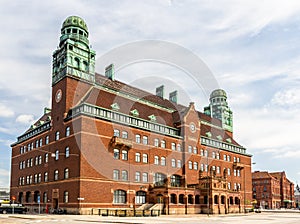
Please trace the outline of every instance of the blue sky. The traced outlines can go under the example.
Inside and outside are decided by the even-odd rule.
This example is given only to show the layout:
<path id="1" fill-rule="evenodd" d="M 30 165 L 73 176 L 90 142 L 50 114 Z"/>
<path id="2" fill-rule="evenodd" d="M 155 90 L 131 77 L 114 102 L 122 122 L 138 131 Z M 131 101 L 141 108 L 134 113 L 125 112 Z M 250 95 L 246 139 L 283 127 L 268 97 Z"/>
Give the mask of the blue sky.
<path id="1" fill-rule="evenodd" d="M 286 171 L 288 178 L 296 183 L 300 178 L 299 160 L 300 156 L 300 139 L 298 133 L 300 129 L 300 52 L 300 2 L 295 0 L 278 1 L 274 0 L 264 1 L 200 1 L 167 0 L 147 1 L 90 1 L 68 0 L 64 1 L 54 0 L 49 1 L 27 0 L 22 1 L 0 0 L 0 76 L 0 187 L 9 187 L 10 153 L 10 145 L 22 133 L 43 113 L 43 108 L 50 106 L 51 82 L 51 70 L 52 52 L 57 48 L 62 21 L 70 15 L 78 15 L 86 21 L 90 34 L 90 42 L 99 57 L 117 46 L 140 40 L 163 40 L 185 47 L 202 59 L 218 81 L 220 87 L 226 90 L 230 106 L 234 113 L 234 136 L 239 143 L 246 147 L 249 153 L 253 154 L 254 170 Z M 149 82 L 152 76 L 166 75 L 165 82 L 171 79 L 178 80 L 185 74 L 170 66 L 152 63 L 128 66 L 117 74 L 117 79 L 146 89 L 153 92 L 159 83 Z M 208 99 L 198 92 L 190 89 L 190 83 L 184 79 L 179 85 L 182 95 L 188 96 L 180 99 L 182 103 L 189 104 L 186 99 L 196 102 L 196 107 L 200 110 L 208 104 Z"/>

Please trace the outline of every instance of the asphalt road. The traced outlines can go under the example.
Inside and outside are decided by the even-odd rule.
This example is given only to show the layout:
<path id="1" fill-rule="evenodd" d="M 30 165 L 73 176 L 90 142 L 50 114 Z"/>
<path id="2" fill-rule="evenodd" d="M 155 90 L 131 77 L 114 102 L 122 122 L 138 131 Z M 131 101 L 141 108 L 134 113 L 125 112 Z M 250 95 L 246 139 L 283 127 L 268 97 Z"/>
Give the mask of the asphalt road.
<path id="1" fill-rule="evenodd" d="M 300 224 L 300 213 L 262 213 L 258 214 L 254 213 L 255 214 L 248 214 L 244 215 L 240 214 L 234 215 L 213 215 L 209 216 L 203 215 L 170 216 L 150 217 L 113 217 L 91 216 L 61 215 L 4 215 L 0 214 L 0 223 L 11 224 L 27 223 L 29 224 L 33 223 L 52 224 L 58 223 L 75 224 L 89 224 L 93 223 L 106 224 L 110 224 L 114 223 L 119 224 L 284 224 Z"/>

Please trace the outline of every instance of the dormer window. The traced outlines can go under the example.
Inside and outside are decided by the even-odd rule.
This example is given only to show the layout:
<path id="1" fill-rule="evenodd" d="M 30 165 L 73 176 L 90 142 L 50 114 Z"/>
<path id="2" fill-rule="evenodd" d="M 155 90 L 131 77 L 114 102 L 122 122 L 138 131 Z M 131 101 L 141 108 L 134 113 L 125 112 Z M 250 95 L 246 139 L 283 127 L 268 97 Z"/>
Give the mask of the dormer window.
<path id="1" fill-rule="evenodd" d="M 206 132 L 206 136 L 209 138 L 213 137 L 212 136 L 211 132 Z"/>
<path id="2" fill-rule="evenodd" d="M 152 115 L 148 116 L 149 119 L 154 122 L 156 121 L 156 117 L 153 113 Z"/>
<path id="3" fill-rule="evenodd" d="M 138 117 L 139 115 L 139 113 L 137 109 L 135 109 L 131 111 L 131 114 L 134 116 Z"/>
<path id="4" fill-rule="evenodd" d="M 232 142 L 230 138 L 228 138 L 225 140 L 229 143 L 231 143 Z"/>
<path id="5" fill-rule="evenodd" d="M 120 108 L 118 104 L 119 103 L 115 103 L 111 105 L 112 110 L 118 111 Z"/>

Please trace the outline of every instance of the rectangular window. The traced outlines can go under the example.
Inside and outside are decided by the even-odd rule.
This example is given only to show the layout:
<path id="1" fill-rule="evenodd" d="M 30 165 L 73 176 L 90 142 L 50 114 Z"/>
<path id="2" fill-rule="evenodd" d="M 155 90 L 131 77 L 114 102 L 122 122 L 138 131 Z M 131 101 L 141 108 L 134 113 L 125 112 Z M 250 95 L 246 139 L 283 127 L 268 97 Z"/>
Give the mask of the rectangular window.
<path id="1" fill-rule="evenodd" d="M 154 163 L 155 165 L 159 165 L 159 157 L 158 156 L 154 156 Z"/>
<path id="2" fill-rule="evenodd" d="M 43 143 L 43 139 L 40 139 L 39 142 L 39 147 L 42 147 Z"/>
<path id="3" fill-rule="evenodd" d="M 202 148 L 200 151 L 200 155 L 203 156 L 204 156 L 204 152 Z"/>
<path id="4" fill-rule="evenodd" d="M 217 174 L 220 174 L 220 166 L 217 166 Z"/>
<path id="5" fill-rule="evenodd" d="M 188 148 L 188 153 L 192 153 L 192 146 L 189 145 Z"/>
<path id="6" fill-rule="evenodd" d="M 172 142 L 171 144 L 171 148 L 172 150 L 176 150 L 176 144 Z"/>
<path id="7" fill-rule="evenodd" d="M 179 144 L 177 144 L 177 151 L 181 151 L 181 145 Z"/>
<path id="8" fill-rule="evenodd" d="M 225 155 L 223 155 L 223 160 L 226 161 L 227 161 L 227 156 Z"/>
<path id="9" fill-rule="evenodd" d="M 39 142 L 40 141 L 36 140 L 36 148 L 40 147 L 39 146 Z"/>
<path id="10" fill-rule="evenodd" d="M 165 157 L 161 157 L 161 164 L 162 166 L 166 166 L 166 158 Z"/>

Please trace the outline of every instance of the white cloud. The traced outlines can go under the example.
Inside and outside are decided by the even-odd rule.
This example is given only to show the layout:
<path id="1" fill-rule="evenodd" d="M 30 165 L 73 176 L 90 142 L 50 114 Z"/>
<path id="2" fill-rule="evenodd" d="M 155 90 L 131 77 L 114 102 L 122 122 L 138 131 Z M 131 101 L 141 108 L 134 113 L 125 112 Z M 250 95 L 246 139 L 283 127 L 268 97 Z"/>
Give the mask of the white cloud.
<path id="1" fill-rule="evenodd" d="M 34 120 L 34 116 L 29 114 L 21 114 L 23 115 L 19 115 L 16 119 L 16 122 L 23 124 L 28 125 L 32 124 Z"/>
<path id="2" fill-rule="evenodd" d="M 0 104 L 0 117 L 10 117 L 14 116 L 14 111 L 5 105 L 1 103 Z"/>
<path id="3" fill-rule="evenodd" d="M 293 107 L 300 106 L 300 89 L 298 88 L 292 88 L 294 89 L 289 89 L 277 92 L 271 101 L 272 104 L 284 107 L 287 106 L 291 106 Z"/>

